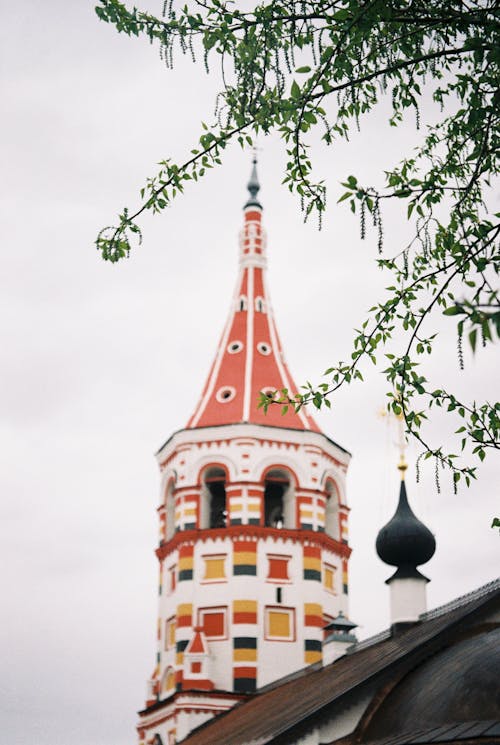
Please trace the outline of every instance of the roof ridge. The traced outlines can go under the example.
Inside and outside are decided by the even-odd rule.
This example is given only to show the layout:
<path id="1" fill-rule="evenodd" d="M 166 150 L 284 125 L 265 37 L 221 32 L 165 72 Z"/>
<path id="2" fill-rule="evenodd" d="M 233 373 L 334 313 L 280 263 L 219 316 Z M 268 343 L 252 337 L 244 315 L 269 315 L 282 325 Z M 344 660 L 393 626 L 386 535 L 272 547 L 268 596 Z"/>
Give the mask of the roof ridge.
<path id="1" fill-rule="evenodd" d="M 419 621 L 427 621 L 441 616 L 450 611 L 458 608 L 468 603 L 476 600 L 496 589 L 500 589 L 500 578 L 497 578 L 474 590 L 464 594 L 440 606 L 420 614 Z M 347 648 L 346 654 L 353 654 L 375 644 L 386 640 L 393 635 L 390 627 L 357 643 Z"/>
<path id="2" fill-rule="evenodd" d="M 447 612 L 478 599 L 494 590 L 500 590 L 500 577 L 493 580 L 480 587 L 431 610 L 420 614 L 419 619 L 424 621 L 433 619 L 442 615 Z"/>

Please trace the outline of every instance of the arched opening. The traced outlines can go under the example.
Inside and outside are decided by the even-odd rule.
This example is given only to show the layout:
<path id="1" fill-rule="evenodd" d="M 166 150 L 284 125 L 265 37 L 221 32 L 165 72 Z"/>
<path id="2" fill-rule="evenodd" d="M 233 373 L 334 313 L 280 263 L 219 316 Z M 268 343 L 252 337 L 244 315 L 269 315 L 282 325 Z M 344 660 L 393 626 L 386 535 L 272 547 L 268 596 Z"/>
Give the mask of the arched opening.
<path id="1" fill-rule="evenodd" d="M 167 541 L 171 539 L 175 532 L 175 498 L 174 494 L 175 488 L 175 478 L 171 478 L 168 482 L 165 494 L 165 505 L 166 527 L 166 531 L 165 535 Z"/>
<path id="2" fill-rule="evenodd" d="M 325 532 L 329 535 L 337 540 L 341 539 L 340 538 L 339 513 L 339 497 L 337 488 L 334 482 L 331 479 L 327 480 L 325 488 L 327 497 L 325 511 Z"/>
<path id="3" fill-rule="evenodd" d="M 226 474 L 223 468 L 215 466 L 208 468 L 204 474 L 204 483 L 205 487 L 203 496 L 208 508 L 205 512 L 208 518 L 205 521 L 205 527 L 214 528 L 221 528 L 226 527 L 227 523 L 226 492 L 225 488 L 226 478 Z"/>
<path id="4" fill-rule="evenodd" d="M 173 691 L 175 686 L 175 671 L 173 667 L 169 666 L 165 671 L 163 676 L 161 689 L 163 693 L 169 693 Z"/>
<path id="5" fill-rule="evenodd" d="M 293 507 L 292 492 L 290 478 L 286 471 L 279 469 L 273 469 L 267 472 L 264 482 L 264 522 L 266 527 L 280 528 L 293 526 Z"/>
<path id="6" fill-rule="evenodd" d="M 259 296 L 255 298 L 255 309 L 256 311 L 261 313 L 265 312 L 265 303 L 264 299 L 260 296 Z"/>

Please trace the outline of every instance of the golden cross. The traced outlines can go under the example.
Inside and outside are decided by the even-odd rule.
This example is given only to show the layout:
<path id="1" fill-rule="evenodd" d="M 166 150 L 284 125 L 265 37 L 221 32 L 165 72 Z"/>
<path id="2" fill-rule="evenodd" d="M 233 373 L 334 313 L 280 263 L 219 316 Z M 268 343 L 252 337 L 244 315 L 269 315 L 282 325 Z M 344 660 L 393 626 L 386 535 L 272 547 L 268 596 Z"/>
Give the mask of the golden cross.
<path id="1" fill-rule="evenodd" d="M 399 458 L 398 469 L 401 474 L 401 479 L 404 480 L 405 472 L 407 469 L 406 453 L 407 447 L 407 442 L 405 434 L 405 423 L 403 413 L 396 414 L 392 411 L 387 411 L 387 409 L 382 409 L 378 412 L 380 417 L 388 417 L 388 422 L 397 421 L 398 435 L 397 446 L 399 450 Z"/>

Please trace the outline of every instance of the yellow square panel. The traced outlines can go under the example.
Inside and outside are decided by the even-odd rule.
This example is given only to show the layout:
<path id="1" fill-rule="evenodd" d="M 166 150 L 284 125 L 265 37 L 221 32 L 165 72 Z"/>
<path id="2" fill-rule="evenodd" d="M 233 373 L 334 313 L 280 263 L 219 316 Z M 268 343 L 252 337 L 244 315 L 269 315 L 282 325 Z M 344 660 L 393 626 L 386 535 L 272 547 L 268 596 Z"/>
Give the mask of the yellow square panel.
<path id="1" fill-rule="evenodd" d="M 267 609 L 267 638 L 276 638 L 284 640 L 291 640 L 293 637 L 292 611 L 289 609 L 271 609 Z"/>
<path id="2" fill-rule="evenodd" d="M 206 580 L 226 579 L 225 568 L 225 556 L 211 556 L 209 557 L 204 557 L 205 567 L 205 573 L 203 579 Z"/>

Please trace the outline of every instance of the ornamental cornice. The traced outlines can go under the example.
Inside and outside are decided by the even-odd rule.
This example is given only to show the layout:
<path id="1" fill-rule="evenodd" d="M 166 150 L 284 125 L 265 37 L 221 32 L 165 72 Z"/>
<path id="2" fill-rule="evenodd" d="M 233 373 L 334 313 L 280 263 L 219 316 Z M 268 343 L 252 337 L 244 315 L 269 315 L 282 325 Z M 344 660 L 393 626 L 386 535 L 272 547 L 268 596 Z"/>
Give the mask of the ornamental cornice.
<path id="1" fill-rule="evenodd" d="M 341 557 L 348 559 L 353 551 L 347 544 L 343 543 L 322 532 L 308 530 L 283 528 L 278 529 L 261 526 L 247 525 L 240 525 L 217 528 L 179 531 L 168 541 L 158 547 L 155 552 L 159 560 L 163 560 L 167 556 L 176 548 L 185 544 L 190 545 L 215 539 L 238 538 L 249 539 L 253 538 L 262 539 L 271 538 L 275 541 L 282 540 L 289 540 L 294 543 L 299 543 L 310 546 L 318 546 L 331 551 Z"/>
<path id="2" fill-rule="evenodd" d="M 302 449 L 310 455 L 321 455 L 340 469 L 345 472 L 351 457 L 350 453 L 335 442 L 322 433 L 311 431 L 239 422 L 234 424 L 217 425 L 206 427 L 179 430 L 173 433 L 156 454 L 160 469 L 164 470 L 177 454 L 184 453 L 192 448 L 219 448 L 223 445 L 240 444 L 243 440 L 246 446 L 269 446 L 292 448 L 296 451 Z"/>

